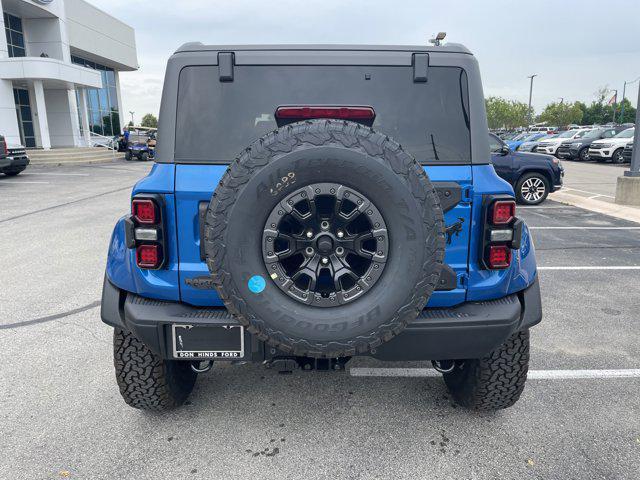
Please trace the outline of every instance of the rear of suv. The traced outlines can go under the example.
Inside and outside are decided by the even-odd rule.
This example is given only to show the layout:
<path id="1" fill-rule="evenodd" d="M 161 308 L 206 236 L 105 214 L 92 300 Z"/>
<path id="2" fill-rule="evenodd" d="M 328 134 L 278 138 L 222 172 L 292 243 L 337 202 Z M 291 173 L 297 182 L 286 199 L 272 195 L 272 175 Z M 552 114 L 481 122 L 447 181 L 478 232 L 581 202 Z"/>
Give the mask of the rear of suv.
<path id="1" fill-rule="evenodd" d="M 216 361 L 266 363 L 281 369 L 343 369 L 351 357 L 363 355 L 385 360 L 431 360 L 458 403 L 473 409 L 499 409 L 515 404 L 524 388 L 529 360 L 529 328 L 541 321 L 541 306 L 534 250 L 526 224 L 516 216 L 513 188 L 497 176 L 491 163 L 483 92 L 476 59 L 463 46 L 208 46 L 198 43 L 183 45 L 168 61 L 162 99 L 154 169 L 132 189 L 131 213 L 117 221 L 110 243 L 101 309 L 102 320 L 114 328 L 114 359 L 117 382 L 125 402 L 136 408 L 162 410 L 183 404 L 199 375 Z"/>

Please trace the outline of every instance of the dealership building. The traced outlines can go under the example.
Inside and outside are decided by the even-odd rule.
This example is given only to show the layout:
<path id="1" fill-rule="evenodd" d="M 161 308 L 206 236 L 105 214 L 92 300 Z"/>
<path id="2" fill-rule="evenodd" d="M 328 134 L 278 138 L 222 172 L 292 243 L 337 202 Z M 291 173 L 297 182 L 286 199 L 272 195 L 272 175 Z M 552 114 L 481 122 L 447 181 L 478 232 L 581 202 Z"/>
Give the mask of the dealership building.
<path id="1" fill-rule="evenodd" d="M 122 108 L 120 88 L 120 72 L 132 71 L 138 68 L 134 29 L 83 0 L 0 0 L 5 35 L 0 42 L 0 134 L 4 135 L 9 144 L 21 144 L 29 148 L 83 147 L 91 145 L 93 139 L 113 136 L 121 131 L 125 117 Z"/>

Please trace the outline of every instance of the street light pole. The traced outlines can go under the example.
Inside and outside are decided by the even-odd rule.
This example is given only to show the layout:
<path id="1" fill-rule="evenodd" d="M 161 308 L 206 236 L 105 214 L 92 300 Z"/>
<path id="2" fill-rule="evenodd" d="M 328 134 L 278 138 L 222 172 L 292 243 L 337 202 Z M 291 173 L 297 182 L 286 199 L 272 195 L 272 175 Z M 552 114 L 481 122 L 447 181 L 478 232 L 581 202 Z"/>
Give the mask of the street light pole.
<path id="1" fill-rule="evenodd" d="M 633 148 L 631 162 L 629 170 L 624 172 L 624 175 L 628 177 L 640 177 L 640 107 L 640 85 L 638 91 L 638 102 L 636 110 L 635 128 L 635 132 L 633 144 Z"/>
<path id="2" fill-rule="evenodd" d="M 613 112 L 613 116 L 612 121 L 615 125 L 616 112 L 617 96 L 618 90 L 616 88 L 614 95 Z"/>
<path id="3" fill-rule="evenodd" d="M 532 97 L 533 79 L 538 75 L 536 74 L 526 77 L 530 79 L 530 85 L 529 100 L 528 107 L 529 123 L 531 124 L 533 119 L 532 118 L 532 112 L 531 108 L 532 102 Z"/>
<path id="4" fill-rule="evenodd" d="M 624 175 L 617 178 L 616 188 L 615 203 L 619 204 L 628 205 L 640 206 L 640 134 L 637 133 L 640 132 L 640 86 L 638 89 L 638 108 L 636 109 L 635 130 L 631 162 L 630 167 L 628 171 L 624 171 Z"/>
<path id="5" fill-rule="evenodd" d="M 134 126 L 135 125 L 134 120 L 134 114 L 135 112 L 133 111 L 128 112 L 131 114 L 131 122 Z"/>

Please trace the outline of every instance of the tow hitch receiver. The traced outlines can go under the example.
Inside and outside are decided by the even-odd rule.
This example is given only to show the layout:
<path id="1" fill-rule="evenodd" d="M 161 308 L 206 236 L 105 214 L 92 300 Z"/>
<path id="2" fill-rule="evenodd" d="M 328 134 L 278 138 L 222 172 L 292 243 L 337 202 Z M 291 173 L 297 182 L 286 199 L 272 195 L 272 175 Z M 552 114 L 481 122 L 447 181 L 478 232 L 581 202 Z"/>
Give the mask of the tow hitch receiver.
<path id="1" fill-rule="evenodd" d="M 319 359 L 310 357 L 298 356 L 293 357 L 284 356 L 280 357 L 275 357 L 269 360 L 265 361 L 265 367 L 275 369 L 282 374 L 289 374 L 298 369 L 309 371 L 314 370 L 327 371 L 332 370 L 337 371 L 345 369 L 345 365 L 349 361 L 351 357 L 344 357 L 328 359 Z"/>

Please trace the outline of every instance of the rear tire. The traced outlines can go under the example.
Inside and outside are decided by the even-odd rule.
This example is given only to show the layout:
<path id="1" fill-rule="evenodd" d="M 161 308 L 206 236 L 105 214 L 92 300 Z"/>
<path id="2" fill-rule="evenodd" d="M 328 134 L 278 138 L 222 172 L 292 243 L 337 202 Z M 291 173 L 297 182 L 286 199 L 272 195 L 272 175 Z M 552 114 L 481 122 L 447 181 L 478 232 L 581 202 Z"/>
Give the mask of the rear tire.
<path id="1" fill-rule="evenodd" d="M 139 159 L 146 162 L 149 158 L 148 153 L 146 152 L 142 152 L 140 155 Z"/>
<path id="2" fill-rule="evenodd" d="M 518 203 L 526 205 L 536 205 L 542 203 L 547 197 L 550 191 L 550 187 L 548 179 L 542 173 L 525 173 L 518 181 L 515 188 L 516 198 Z"/>
<path id="3" fill-rule="evenodd" d="M 113 339 L 114 355 L 114 363 L 117 381 L 121 395 L 127 404 L 135 408 L 154 411 L 162 411 L 175 408 L 183 404 L 194 387 L 197 375 L 191 368 L 189 362 L 163 360 L 132 334 L 116 328 Z"/>
<path id="4" fill-rule="evenodd" d="M 125 160 L 127 161 L 131 161 L 132 159 L 132 157 L 131 152 L 127 150 L 125 154 Z"/>
<path id="5" fill-rule="evenodd" d="M 515 404 L 520 397 L 526 382 L 529 360 L 529 330 L 524 330 L 513 335 L 500 346 L 483 358 L 474 360 L 465 360 L 461 366 L 457 366 L 452 372 L 444 374 L 445 383 L 457 403 L 467 408 L 478 410 L 495 410 L 507 408 Z"/>

